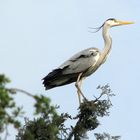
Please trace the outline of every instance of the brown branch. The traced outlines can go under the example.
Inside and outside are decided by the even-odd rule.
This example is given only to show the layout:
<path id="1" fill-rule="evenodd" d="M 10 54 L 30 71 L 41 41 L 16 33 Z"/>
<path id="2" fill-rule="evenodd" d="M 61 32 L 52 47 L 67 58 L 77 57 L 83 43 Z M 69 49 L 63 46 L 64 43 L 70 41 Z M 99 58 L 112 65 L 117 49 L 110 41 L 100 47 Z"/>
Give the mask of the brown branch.
<path id="1" fill-rule="evenodd" d="M 11 88 L 7 89 L 7 90 L 12 93 L 20 92 L 24 94 L 33 98 L 34 98 L 34 95 L 24 90 L 16 88 Z"/>

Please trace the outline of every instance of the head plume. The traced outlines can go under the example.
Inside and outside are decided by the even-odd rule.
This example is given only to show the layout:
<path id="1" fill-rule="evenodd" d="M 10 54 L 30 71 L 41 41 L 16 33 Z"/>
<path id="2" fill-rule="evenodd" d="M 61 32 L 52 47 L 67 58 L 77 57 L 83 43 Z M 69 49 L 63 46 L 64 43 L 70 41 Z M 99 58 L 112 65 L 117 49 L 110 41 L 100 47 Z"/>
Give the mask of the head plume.
<path id="1" fill-rule="evenodd" d="M 90 31 L 88 32 L 94 33 L 98 32 L 104 25 L 104 22 L 100 27 L 92 28 L 94 27 L 89 27 L 89 29 L 94 29 L 96 31 Z"/>
<path id="2" fill-rule="evenodd" d="M 117 19 L 113 18 L 108 18 L 100 27 L 92 28 L 94 27 L 89 27 L 89 29 L 94 29 L 96 31 L 90 31 L 88 32 L 95 33 L 97 32 L 104 26 L 105 22 L 106 22 L 110 20 L 114 20 L 115 21 Z"/>

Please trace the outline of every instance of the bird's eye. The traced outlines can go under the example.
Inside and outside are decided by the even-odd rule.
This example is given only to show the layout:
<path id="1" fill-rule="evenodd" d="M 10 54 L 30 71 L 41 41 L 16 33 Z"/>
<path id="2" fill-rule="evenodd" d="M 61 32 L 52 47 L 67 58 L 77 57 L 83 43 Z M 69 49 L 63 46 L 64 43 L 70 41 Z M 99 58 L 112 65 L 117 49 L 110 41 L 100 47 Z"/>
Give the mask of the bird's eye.
<path id="1" fill-rule="evenodd" d="M 115 23 L 118 22 L 115 18 L 114 21 Z"/>

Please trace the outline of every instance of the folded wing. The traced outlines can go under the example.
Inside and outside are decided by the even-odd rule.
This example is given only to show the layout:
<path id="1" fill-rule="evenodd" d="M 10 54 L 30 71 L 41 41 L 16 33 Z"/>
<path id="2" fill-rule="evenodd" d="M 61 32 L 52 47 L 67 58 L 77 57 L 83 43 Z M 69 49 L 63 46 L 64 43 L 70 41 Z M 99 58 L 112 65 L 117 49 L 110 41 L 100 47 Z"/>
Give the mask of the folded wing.
<path id="1" fill-rule="evenodd" d="M 95 65 L 98 59 L 100 54 L 98 49 L 96 48 L 91 48 L 84 50 L 78 53 L 65 62 L 59 67 L 51 72 L 45 77 L 43 79 L 43 83 L 46 89 L 50 89 L 55 87 L 64 85 L 69 84 L 76 81 L 79 74 L 82 73 L 86 72 L 88 69 Z"/>

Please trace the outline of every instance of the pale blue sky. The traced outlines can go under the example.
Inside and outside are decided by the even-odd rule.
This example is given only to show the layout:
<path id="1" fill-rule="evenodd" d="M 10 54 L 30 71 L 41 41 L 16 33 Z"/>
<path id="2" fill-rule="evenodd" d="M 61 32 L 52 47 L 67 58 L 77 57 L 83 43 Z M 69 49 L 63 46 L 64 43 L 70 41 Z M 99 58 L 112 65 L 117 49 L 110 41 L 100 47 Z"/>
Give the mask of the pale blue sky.
<path id="1" fill-rule="evenodd" d="M 88 33 L 88 27 L 99 27 L 107 19 L 111 17 L 122 20 L 134 21 L 137 24 L 126 26 L 112 28 L 110 32 L 113 39 L 113 45 L 111 53 L 106 62 L 98 71 L 84 81 L 83 90 L 88 99 L 92 98 L 97 91 L 96 88 L 99 84 L 103 85 L 107 83 L 111 86 L 111 88 L 116 95 L 112 100 L 113 106 L 109 117 L 104 117 L 101 121 L 101 126 L 94 132 L 107 132 L 113 135 L 121 135 L 123 140 L 135 140 L 139 138 L 140 113 L 139 109 L 140 103 L 140 91 L 139 87 L 140 83 L 140 55 L 139 57 L 140 48 L 139 43 L 140 39 L 139 34 L 140 36 L 140 22 L 139 13 L 140 1 L 136 0 L 131 1 L 129 0 L 110 0 L 106 1 L 100 0 L 21 0 L 0 0 L 0 46 L 1 50 L 0 61 L 1 66 L 0 73 L 4 73 L 11 78 L 12 82 L 9 86 L 24 89 L 33 93 L 41 93 L 52 99 L 52 103 L 60 105 L 60 112 L 67 112 L 73 116 L 76 114 L 78 106 L 78 100 L 74 84 L 58 88 L 53 89 L 49 91 L 45 91 L 40 80 L 50 71 L 58 66 L 75 53 L 83 49 L 90 47 L 97 47 L 101 49 L 103 48 L 103 42 L 101 32 L 94 34 Z M 16 99 L 19 105 L 24 105 L 27 111 L 28 112 L 32 112 L 32 100 L 29 98 L 19 93 L 16 97 Z M 15 131 L 8 140 L 14 139 Z M 32 118 L 31 114 L 27 112 L 27 117 Z M 90 140 L 92 140 L 93 131 L 90 135 Z"/>

